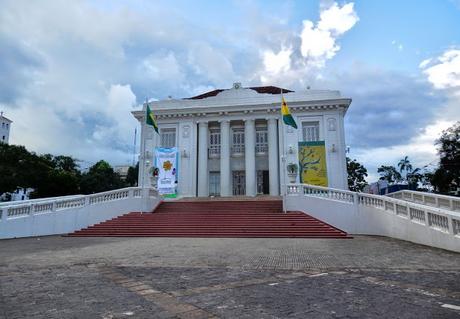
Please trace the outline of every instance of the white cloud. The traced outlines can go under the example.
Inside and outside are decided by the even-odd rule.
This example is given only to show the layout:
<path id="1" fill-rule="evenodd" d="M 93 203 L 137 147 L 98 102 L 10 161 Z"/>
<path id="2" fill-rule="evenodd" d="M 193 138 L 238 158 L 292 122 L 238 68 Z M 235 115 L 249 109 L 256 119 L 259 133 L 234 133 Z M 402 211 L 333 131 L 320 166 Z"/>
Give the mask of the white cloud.
<path id="1" fill-rule="evenodd" d="M 273 73 L 287 72 L 290 69 L 292 49 L 288 48 L 283 48 L 277 53 L 272 52 L 274 51 L 268 50 L 263 53 L 263 61 L 266 71 Z"/>
<path id="2" fill-rule="evenodd" d="M 424 61 L 419 65 L 425 75 L 427 75 L 428 81 L 437 89 L 454 89 L 458 95 L 460 92 L 460 49 L 449 49 L 440 56 L 435 59 L 429 59 Z"/>
<path id="3" fill-rule="evenodd" d="M 172 83 L 180 83 L 184 80 L 185 76 L 182 71 L 179 63 L 174 53 L 172 51 L 167 53 L 151 54 L 143 60 L 140 70 L 140 74 L 144 74 L 153 80 L 158 81 L 164 81 Z"/>
<path id="4" fill-rule="evenodd" d="M 326 30 L 330 32 L 335 35 L 340 35 L 351 29 L 358 21 L 359 19 L 354 9 L 354 3 L 348 3 L 340 7 L 337 3 L 333 3 L 331 6 L 321 11 L 320 16 L 320 20 L 318 23 L 317 28 L 320 30 Z"/>
<path id="5" fill-rule="evenodd" d="M 196 74 L 203 77 L 219 86 L 226 86 L 234 80 L 236 76 L 235 75 L 232 64 L 228 57 L 222 52 L 214 48 L 207 43 L 203 42 L 197 42 L 189 45 L 188 63 L 191 68 L 196 72 Z"/>
<path id="6" fill-rule="evenodd" d="M 315 26 L 313 22 L 308 20 L 303 20 L 303 29 L 300 35 L 301 41 L 301 53 L 303 57 L 309 59 L 309 63 L 315 66 L 320 67 L 324 66 L 325 62 L 333 57 L 341 49 L 337 42 L 337 38 L 353 27 L 359 20 L 359 18 L 354 10 L 354 4 L 350 3 L 346 4 L 341 7 L 335 2 L 330 6 L 321 10 L 319 23 Z"/>
<path id="7" fill-rule="evenodd" d="M 262 70 L 259 78 L 264 83 L 276 84 L 281 77 L 283 85 L 292 85 L 303 86 L 309 79 L 317 77 L 318 69 L 323 68 L 328 60 L 332 59 L 340 49 L 338 42 L 339 37 L 352 28 L 359 20 L 358 16 L 354 10 L 354 3 L 348 3 L 340 6 L 335 2 L 327 4 L 322 4 L 320 8 L 320 19 L 316 24 L 309 20 L 302 21 L 302 31 L 294 36 L 290 36 L 283 33 L 283 45 L 274 48 L 270 47 L 262 50 L 261 55 L 263 62 Z"/>

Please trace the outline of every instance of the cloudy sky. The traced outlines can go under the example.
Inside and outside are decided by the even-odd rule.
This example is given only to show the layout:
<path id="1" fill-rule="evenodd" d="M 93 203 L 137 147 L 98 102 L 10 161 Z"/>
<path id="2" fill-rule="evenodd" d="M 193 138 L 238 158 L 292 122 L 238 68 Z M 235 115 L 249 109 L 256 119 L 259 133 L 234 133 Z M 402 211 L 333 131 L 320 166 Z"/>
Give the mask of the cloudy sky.
<path id="1" fill-rule="evenodd" d="M 393 165 L 406 154 L 419 167 L 436 163 L 436 149 L 432 144 L 441 131 L 460 118 L 460 0 L 353 1 L 199 1 L 149 1 L 145 0 L 123 1 L 44 0 L 38 1 L 0 0 L 0 109 L 13 121 L 11 143 L 25 145 L 28 149 L 41 153 L 66 154 L 82 160 L 82 168 L 103 158 L 114 164 L 127 164 L 132 162 L 133 131 L 137 124 L 129 112 L 137 108 L 146 98 L 163 99 L 170 95 L 178 98 L 191 96 L 216 88 L 230 88 L 233 82 L 242 82 L 244 86 L 277 85 L 296 90 L 313 89 L 337 89 L 353 100 L 346 119 L 346 138 L 351 150 L 350 156 L 364 163 L 374 178 L 378 165 Z"/>

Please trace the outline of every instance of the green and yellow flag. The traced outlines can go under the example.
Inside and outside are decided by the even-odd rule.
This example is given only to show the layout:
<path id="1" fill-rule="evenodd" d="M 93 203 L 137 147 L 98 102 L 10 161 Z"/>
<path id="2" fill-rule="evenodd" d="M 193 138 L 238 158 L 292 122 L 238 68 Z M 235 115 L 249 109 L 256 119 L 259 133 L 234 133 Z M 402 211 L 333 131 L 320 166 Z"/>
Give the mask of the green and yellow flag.
<path id="1" fill-rule="evenodd" d="M 283 122 L 287 125 L 291 126 L 296 129 L 297 129 L 297 125 L 295 121 L 290 112 L 286 102 L 283 96 L 282 95 L 282 100 L 281 113 L 283 120 Z"/>
<path id="2" fill-rule="evenodd" d="M 147 102 L 146 115 L 146 124 L 149 125 L 153 126 L 154 130 L 158 133 L 159 133 L 158 128 L 155 117 L 152 111 L 151 111 L 149 106 Z"/>

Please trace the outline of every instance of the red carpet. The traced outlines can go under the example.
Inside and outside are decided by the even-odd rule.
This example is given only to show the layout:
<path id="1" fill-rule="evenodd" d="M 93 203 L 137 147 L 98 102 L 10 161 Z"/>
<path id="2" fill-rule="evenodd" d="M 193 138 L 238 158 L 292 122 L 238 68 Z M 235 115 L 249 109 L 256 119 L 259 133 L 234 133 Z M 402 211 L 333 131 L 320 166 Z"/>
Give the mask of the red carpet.
<path id="1" fill-rule="evenodd" d="M 133 212 L 69 234 L 69 236 L 132 237 L 213 237 L 229 238 L 231 237 L 252 238 L 352 238 L 346 233 L 302 212 L 282 213 L 282 200 L 262 200 L 228 201 L 221 200 L 217 201 L 188 201 L 162 202 L 153 213 L 141 213 Z"/>

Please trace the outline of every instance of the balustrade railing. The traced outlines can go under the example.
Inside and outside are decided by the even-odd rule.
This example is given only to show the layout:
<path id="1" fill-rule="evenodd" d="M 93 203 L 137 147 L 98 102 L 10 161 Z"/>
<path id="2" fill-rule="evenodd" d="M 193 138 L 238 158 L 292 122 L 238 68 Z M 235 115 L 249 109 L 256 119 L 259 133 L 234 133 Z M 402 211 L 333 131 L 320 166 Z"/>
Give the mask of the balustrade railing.
<path id="1" fill-rule="evenodd" d="M 287 195 L 309 195 L 317 197 L 321 197 L 340 201 L 349 202 L 354 202 L 353 192 L 349 191 L 329 188 L 304 184 L 288 184 L 287 187 Z"/>
<path id="2" fill-rule="evenodd" d="M 386 196 L 391 198 L 402 199 L 406 201 L 440 208 L 460 212 L 460 197 L 451 196 L 429 193 L 414 191 L 406 190 L 402 190 L 397 192 L 388 194 Z"/>
<path id="3" fill-rule="evenodd" d="M 81 195 L 58 197 L 32 200 L 11 202 L 4 203 L 0 208 L 0 223 L 5 218 L 11 218 L 22 217 L 31 215 L 82 207 L 129 198 L 141 198 L 144 190 L 139 187 L 131 187 L 88 195 Z M 157 197 L 159 193 L 154 189 L 148 189 L 147 196 L 152 197 Z"/>
<path id="4" fill-rule="evenodd" d="M 369 194 L 358 193 L 349 191 L 311 185 L 305 184 L 288 184 L 286 187 L 286 196 L 303 196 L 321 198 L 340 201 L 346 203 L 377 208 L 377 209 L 393 213 L 397 216 L 411 221 L 415 223 L 424 225 L 432 229 L 460 237 L 460 213 L 446 210 L 448 200 L 449 202 L 449 207 L 455 207 L 456 198 L 436 198 L 441 195 L 427 196 L 422 199 L 418 203 L 407 200 L 410 195 L 413 200 L 413 195 L 420 196 L 426 196 L 415 191 L 415 194 L 401 193 L 395 193 L 396 196 L 384 196 Z M 434 202 L 438 206 L 440 202 L 442 207 L 431 207 L 426 204 Z"/>

